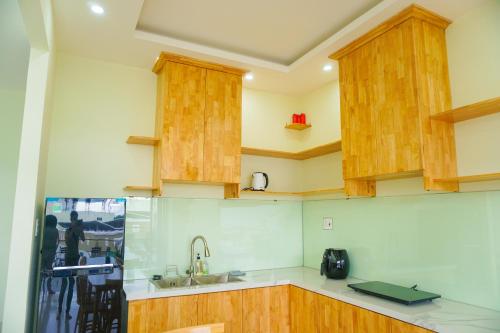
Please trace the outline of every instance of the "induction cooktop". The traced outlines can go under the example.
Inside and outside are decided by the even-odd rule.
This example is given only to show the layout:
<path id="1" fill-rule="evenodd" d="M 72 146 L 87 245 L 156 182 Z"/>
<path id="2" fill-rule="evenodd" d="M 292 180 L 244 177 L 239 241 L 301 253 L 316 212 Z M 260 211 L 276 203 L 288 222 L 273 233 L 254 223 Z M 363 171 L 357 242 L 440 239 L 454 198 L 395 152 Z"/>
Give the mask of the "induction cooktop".
<path id="1" fill-rule="evenodd" d="M 355 290 L 363 293 L 408 305 L 424 302 L 431 301 L 434 299 L 442 297 L 440 295 L 424 291 L 416 290 L 416 287 L 409 288 L 387 283 L 378 281 L 371 281 L 369 282 L 358 283 L 352 284 L 348 284 L 349 287 Z"/>

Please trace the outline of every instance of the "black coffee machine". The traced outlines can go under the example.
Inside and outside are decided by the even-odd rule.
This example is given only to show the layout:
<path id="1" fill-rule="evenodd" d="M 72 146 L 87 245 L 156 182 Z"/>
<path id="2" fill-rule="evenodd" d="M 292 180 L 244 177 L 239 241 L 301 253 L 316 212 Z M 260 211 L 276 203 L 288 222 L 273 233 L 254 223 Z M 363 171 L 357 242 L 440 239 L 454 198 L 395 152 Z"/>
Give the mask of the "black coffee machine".
<path id="1" fill-rule="evenodd" d="M 321 275 L 325 275 L 329 278 L 334 279 L 345 279 L 349 272 L 349 260 L 346 249 L 336 249 L 330 248 L 325 250 L 323 256 L 323 260 L 321 264 Z"/>

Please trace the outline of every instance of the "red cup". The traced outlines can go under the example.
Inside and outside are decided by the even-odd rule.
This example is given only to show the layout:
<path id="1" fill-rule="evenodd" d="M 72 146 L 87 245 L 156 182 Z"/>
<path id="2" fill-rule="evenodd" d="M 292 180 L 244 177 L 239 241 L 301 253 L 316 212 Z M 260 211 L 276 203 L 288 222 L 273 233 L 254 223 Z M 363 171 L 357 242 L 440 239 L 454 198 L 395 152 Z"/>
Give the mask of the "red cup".
<path id="1" fill-rule="evenodd" d="M 303 113 L 301 113 L 299 119 L 300 117 L 300 123 L 302 124 L 306 124 L 306 115 Z"/>
<path id="2" fill-rule="evenodd" d="M 293 114 L 292 119 L 292 123 L 299 123 L 300 121 L 300 116 L 297 114 Z"/>

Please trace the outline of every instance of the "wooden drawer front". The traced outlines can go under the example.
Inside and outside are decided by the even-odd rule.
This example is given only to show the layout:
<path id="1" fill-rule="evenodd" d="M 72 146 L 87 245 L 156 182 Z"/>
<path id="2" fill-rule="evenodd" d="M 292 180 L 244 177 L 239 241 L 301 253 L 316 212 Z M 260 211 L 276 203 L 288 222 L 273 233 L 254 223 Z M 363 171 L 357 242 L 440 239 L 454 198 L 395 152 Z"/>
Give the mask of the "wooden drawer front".
<path id="1" fill-rule="evenodd" d="M 225 333 L 238 333 L 242 332 L 242 290 L 236 291 L 222 292 L 203 294 L 198 295 L 198 325 L 217 323 L 223 322 L 225 325 Z"/>
<path id="2" fill-rule="evenodd" d="M 272 287 L 251 289 L 243 290 L 243 332 L 248 333 L 287 333 L 290 331 L 289 300 L 289 286 L 280 286 L 276 287 Z"/>

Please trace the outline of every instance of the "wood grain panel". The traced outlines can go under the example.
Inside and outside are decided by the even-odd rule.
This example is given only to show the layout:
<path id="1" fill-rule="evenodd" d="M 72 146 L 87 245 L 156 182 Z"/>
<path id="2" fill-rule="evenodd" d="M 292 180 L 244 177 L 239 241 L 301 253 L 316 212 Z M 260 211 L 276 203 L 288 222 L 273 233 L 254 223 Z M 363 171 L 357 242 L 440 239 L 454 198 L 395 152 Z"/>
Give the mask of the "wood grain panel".
<path id="1" fill-rule="evenodd" d="M 340 307 L 340 314 L 341 318 L 340 332 L 345 333 L 391 333 L 391 319 L 387 317 L 368 310 L 363 309 L 346 303 L 341 302 Z"/>
<path id="2" fill-rule="evenodd" d="M 338 60 L 366 44 L 412 17 L 415 17 L 419 19 L 430 23 L 443 29 L 445 29 L 451 22 L 450 20 L 417 5 L 411 5 L 367 33 L 348 44 L 329 56 L 331 59 Z"/>
<path id="3" fill-rule="evenodd" d="M 403 322 L 398 320 L 393 319 L 392 318 L 390 322 L 391 324 L 391 333 L 432 333 L 433 331 Z"/>
<path id="4" fill-rule="evenodd" d="M 248 333 L 287 333 L 290 331 L 289 300 L 289 286 L 278 286 L 276 287 L 269 287 L 243 290 L 243 332 Z"/>
<path id="5" fill-rule="evenodd" d="M 129 136 L 126 142 L 129 144 L 132 144 L 149 145 L 153 146 L 159 143 L 159 138 L 154 137 L 138 136 Z"/>
<path id="6" fill-rule="evenodd" d="M 241 76 L 247 71 L 239 68 L 218 64 L 197 59 L 181 55 L 165 52 L 161 52 L 161 53 L 156 60 L 152 70 L 155 73 L 159 73 L 165 67 L 166 63 L 170 62 L 182 64 L 204 68 L 223 72 L 230 73 Z"/>
<path id="7" fill-rule="evenodd" d="M 242 154 L 259 156 L 281 158 L 291 159 L 298 160 L 305 160 L 311 158 L 317 157 L 341 151 L 341 147 L 342 145 L 340 140 L 338 140 L 327 144 L 315 147 L 302 151 L 296 153 L 272 150 L 245 147 L 241 147 Z"/>
<path id="8" fill-rule="evenodd" d="M 433 181 L 438 182 L 454 182 L 465 183 L 476 182 L 489 181 L 500 180 L 500 173 L 490 173 L 486 174 L 481 174 L 475 175 L 461 176 L 448 179 L 436 179 Z"/>
<path id="9" fill-rule="evenodd" d="M 317 333 L 341 333 L 341 321 L 340 310 L 341 302 L 335 300 L 331 298 L 321 295 L 317 294 L 316 298 L 318 313 L 318 322 Z"/>
<path id="10" fill-rule="evenodd" d="M 409 37 L 412 33 L 412 26 L 408 20 L 375 39 L 364 47 L 370 48 L 371 64 L 367 65 L 366 70 L 370 72 L 370 87 L 374 91 L 369 95 L 373 96 L 370 105 L 375 115 L 376 122 L 377 154 L 377 170 L 375 175 L 385 175 L 418 170 L 422 170 L 419 113 L 417 101 L 413 60 L 413 41 Z"/>
<path id="11" fill-rule="evenodd" d="M 154 147 L 153 162 L 152 185 L 155 189 L 152 193 L 153 196 L 162 196 L 162 181 L 163 157 L 164 153 L 163 149 L 165 145 L 163 133 L 164 125 L 164 115 L 166 111 L 167 100 L 168 78 L 165 70 L 158 73 L 157 80 L 156 110 L 155 115 L 155 137 L 160 139 Z"/>
<path id="12" fill-rule="evenodd" d="M 416 79 L 418 94 L 418 101 L 420 113 L 422 144 L 422 156 L 424 172 L 424 189 L 432 190 L 459 191 L 458 182 L 440 183 L 433 181 L 437 178 L 452 178 L 457 176 L 457 170 L 454 125 L 446 122 L 431 120 L 430 116 L 443 112 L 451 108 L 451 96 L 450 92 L 446 45 L 445 30 L 422 20 L 412 19 L 413 37 L 415 44 L 415 61 Z"/>
<path id="13" fill-rule="evenodd" d="M 241 99 L 242 87 L 241 76 L 210 70 L 208 69 L 206 79 L 206 98 L 204 134 L 204 180 L 212 182 L 239 183 L 240 181 L 241 164 L 240 160 L 241 154 Z"/>
<path id="14" fill-rule="evenodd" d="M 132 333 L 142 333 L 147 332 L 148 328 L 147 325 L 147 321 L 144 319 L 148 317 L 147 308 L 147 300 L 139 300 L 133 301 L 128 302 L 128 315 L 127 328 L 127 332 Z"/>
<path id="15" fill-rule="evenodd" d="M 240 197 L 240 184 L 227 183 L 225 184 L 224 185 L 224 198 L 227 199 L 235 199 Z"/>
<path id="16" fill-rule="evenodd" d="M 292 333 L 315 332 L 318 325 L 318 304 L 316 294 L 294 286 L 290 286 L 290 330 Z"/>
<path id="17" fill-rule="evenodd" d="M 191 296 L 183 296 L 163 298 L 149 299 L 147 303 L 148 311 L 147 315 L 141 319 L 148 322 L 148 333 L 157 333 L 169 330 L 192 326 L 197 325 L 197 313 L 198 295 L 193 295 Z"/>
<path id="18" fill-rule="evenodd" d="M 497 97 L 468 105 L 445 111 L 444 112 L 434 113 L 431 117 L 432 120 L 437 120 L 455 123 L 459 122 L 489 115 L 500 112 L 500 97 Z"/>
<path id="19" fill-rule="evenodd" d="M 167 88 L 163 89 L 164 107 L 164 125 L 161 139 L 162 159 L 162 180 L 176 180 L 199 181 L 203 180 L 204 121 L 205 99 L 206 69 L 177 63 L 167 62 L 164 68 L 167 76 Z"/>
<path id="20" fill-rule="evenodd" d="M 222 292 L 203 294 L 198 295 L 198 325 L 217 323 L 223 322 L 225 325 L 225 333 L 238 333 L 242 332 L 242 290 L 236 291 Z"/>

